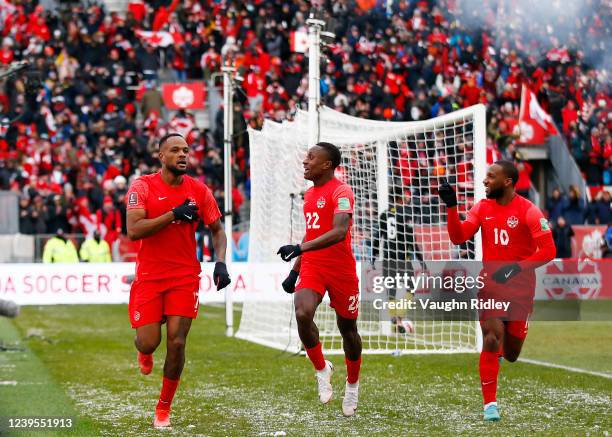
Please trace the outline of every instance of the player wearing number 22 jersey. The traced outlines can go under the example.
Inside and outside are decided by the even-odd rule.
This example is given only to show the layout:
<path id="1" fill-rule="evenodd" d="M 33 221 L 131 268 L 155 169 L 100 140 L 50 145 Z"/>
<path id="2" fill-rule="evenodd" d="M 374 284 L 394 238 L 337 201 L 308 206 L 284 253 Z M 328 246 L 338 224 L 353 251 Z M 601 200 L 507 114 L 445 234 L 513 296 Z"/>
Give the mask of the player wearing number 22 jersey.
<path id="1" fill-rule="evenodd" d="M 510 303 L 508 309 L 483 310 L 480 314 L 480 322 L 483 335 L 483 345 L 479 364 L 484 406 L 484 418 L 488 421 L 495 421 L 500 419 L 496 398 L 497 380 L 501 356 L 512 362 L 518 358 L 527 334 L 529 316 L 532 310 L 535 290 L 535 269 L 553 260 L 556 251 L 548 223 L 542 213 L 533 203 L 517 194 L 514 187 L 518 178 L 518 172 L 514 164 L 508 161 L 499 161 L 488 168 L 484 182 L 487 198 L 480 201 L 469 211 L 466 221 L 462 222 L 458 218 L 456 193 L 446 181 L 440 185 L 438 191 L 447 208 L 448 215 L 447 222 L 450 239 L 456 245 L 471 239 L 480 228 L 482 237 L 483 267 L 481 274 L 485 286 L 479 291 L 479 299 Z"/>
<path id="2" fill-rule="evenodd" d="M 356 273 L 356 262 L 352 252 L 350 231 L 353 223 L 350 223 L 344 239 L 338 243 L 320 250 L 303 253 L 301 260 L 300 277 L 296 289 L 310 288 L 323 295 L 328 291 L 332 308 L 343 317 L 353 319 L 357 318 L 358 312 L 358 281 Z M 340 213 L 353 214 L 354 195 L 349 185 L 335 178 L 319 187 L 314 186 L 308 189 L 304 196 L 304 214 L 306 226 L 305 242 L 314 240 L 333 229 L 333 219 L 335 214 Z"/>
<path id="3" fill-rule="evenodd" d="M 317 308 L 327 291 L 331 306 L 335 309 L 338 327 L 343 338 L 347 371 L 347 378 L 342 410 L 344 415 L 350 416 L 355 413 L 358 400 L 359 374 L 361 362 L 361 339 L 358 333 L 356 321 L 358 314 L 359 293 L 355 259 L 352 253 L 350 234 L 354 204 L 354 197 L 350 186 L 334 177 L 334 170 L 340 164 L 341 156 L 339 149 L 334 145 L 322 142 L 309 149 L 304 162 L 304 177 L 315 184 L 306 191 L 304 198 L 304 216 L 306 224 L 306 233 L 302 244 L 282 246 L 278 252 L 285 262 L 299 256 L 283 286 L 286 292 L 295 293 L 294 302 L 299 335 L 309 357 L 315 367 L 318 384 L 319 398 L 322 403 L 328 403 L 333 394 L 331 380 L 333 369 L 331 362 L 325 360 L 323 354 L 314 317 Z"/>

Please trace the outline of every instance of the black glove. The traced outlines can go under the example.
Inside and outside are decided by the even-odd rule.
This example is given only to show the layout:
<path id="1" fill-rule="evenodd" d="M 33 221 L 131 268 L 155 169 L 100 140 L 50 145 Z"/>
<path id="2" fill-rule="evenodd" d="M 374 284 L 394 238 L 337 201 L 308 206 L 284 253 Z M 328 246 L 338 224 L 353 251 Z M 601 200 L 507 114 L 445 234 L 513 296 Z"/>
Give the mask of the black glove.
<path id="1" fill-rule="evenodd" d="M 282 282 L 282 286 L 285 292 L 290 293 L 290 294 L 295 292 L 295 287 L 299 274 L 299 273 L 294 270 L 291 270 L 287 278 Z"/>
<path id="2" fill-rule="evenodd" d="M 438 186 L 438 195 L 446 205 L 447 208 L 451 208 L 457 206 L 457 200 L 456 193 L 453 187 L 445 180 Z"/>
<path id="3" fill-rule="evenodd" d="M 218 261 L 216 262 L 213 274 L 213 280 L 216 286 L 217 286 L 217 290 L 221 290 L 230 284 L 231 280 L 227 270 L 226 263 Z"/>
<path id="4" fill-rule="evenodd" d="M 492 278 L 495 282 L 502 284 L 506 283 L 510 279 L 515 276 L 522 271 L 522 270 L 518 263 L 514 263 L 509 265 L 503 266 L 493 273 Z"/>
<path id="5" fill-rule="evenodd" d="M 301 250 L 300 245 L 287 245 L 280 247 L 277 253 L 278 254 L 280 254 L 282 260 L 288 262 L 292 259 L 301 255 L 302 251 Z"/>
<path id="6" fill-rule="evenodd" d="M 199 208 L 195 204 L 191 204 L 189 199 L 185 199 L 184 203 L 172 209 L 173 215 L 174 213 L 175 220 L 179 220 L 189 222 L 193 222 L 197 221 L 199 217 L 198 218 L 197 212 Z"/>

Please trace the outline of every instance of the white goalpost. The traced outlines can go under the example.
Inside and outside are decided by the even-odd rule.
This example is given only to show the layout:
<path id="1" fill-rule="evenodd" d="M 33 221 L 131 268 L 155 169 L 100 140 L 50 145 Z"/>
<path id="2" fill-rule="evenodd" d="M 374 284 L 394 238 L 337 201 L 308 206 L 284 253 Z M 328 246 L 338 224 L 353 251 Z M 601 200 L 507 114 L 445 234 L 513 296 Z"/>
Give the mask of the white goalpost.
<path id="1" fill-rule="evenodd" d="M 484 105 L 477 105 L 428 120 L 413 122 L 390 122 L 360 119 L 323 107 L 317 111 L 318 140 L 333 143 L 342 150 L 342 161 L 336 176 L 350 184 L 355 194 L 352 237 L 354 254 L 366 274 L 373 269 L 364 267 L 371 262 L 381 223 L 381 215 L 391 207 L 392 196 L 402 193 L 408 201 L 402 211 L 404 223 L 409 223 L 416 243 L 426 261 L 470 259 L 481 260 L 479 233 L 473 242 L 458 248 L 449 241 L 445 223 L 445 207 L 439 201 L 435 190 L 441 177 L 446 177 L 457 190 L 460 214 L 464 214 L 475 201 L 484 197 L 483 181 L 486 164 L 486 126 Z M 249 262 L 278 262 L 276 251 L 281 245 L 301 242 L 305 229 L 302 212 L 303 192 L 309 187 L 303 177 L 302 160 L 312 139 L 312 122 L 307 112 L 299 111 L 294 120 L 277 123 L 266 120 L 261 131 L 249 130 L 251 157 L 251 210 Z M 477 351 L 480 344 L 480 329 L 475 321 L 413 321 L 408 331 L 400 333 L 390 327 L 389 314 L 376 309 L 364 297 L 368 294 L 362 283 L 362 302 L 358 324 L 362 336 L 364 353 L 444 353 Z M 237 337 L 275 348 L 295 352 L 301 349 L 294 316 L 292 296 L 285 293 L 280 286 L 281 278 L 271 300 L 248 300 L 244 303 Z M 318 309 L 316 319 L 325 353 L 342 353 L 341 338 L 336 327 L 334 311 L 324 302 Z M 379 258 L 377 262 L 393 261 Z"/>

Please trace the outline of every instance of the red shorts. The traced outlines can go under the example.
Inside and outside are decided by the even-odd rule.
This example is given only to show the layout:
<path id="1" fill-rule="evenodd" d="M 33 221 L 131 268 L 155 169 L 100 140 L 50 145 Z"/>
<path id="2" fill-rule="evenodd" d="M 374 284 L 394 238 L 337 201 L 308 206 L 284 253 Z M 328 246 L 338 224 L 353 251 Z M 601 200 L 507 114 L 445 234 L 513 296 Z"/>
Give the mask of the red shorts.
<path id="1" fill-rule="evenodd" d="M 512 336 L 517 338 L 523 340 L 527 337 L 529 325 L 529 321 L 527 320 L 522 321 L 516 320 L 512 320 L 508 321 L 504 321 L 505 331 Z M 481 320 L 480 322 L 481 326 L 484 320 Z"/>
<path id="2" fill-rule="evenodd" d="M 355 319 L 358 317 L 359 297 L 359 281 L 355 271 L 351 271 L 343 273 L 326 268 L 322 268 L 312 265 L 302 265 L 300 269 L 299 280 L 296 286 L 297 293 L 302 289 L 311 289 L 323 296 L 328 292 L 330 299 L 330 305 L 336 312 L 340 316 L 347 319 Z"/>
<path id="3" fill-rule="evenodd" d="M 193 318 L 197 317 L 199 305 L 199 277 L 188 276 L 184 278 L 175 278 L 141 281 L 133 281 L 131 288 L 128 310 L 132 328 L 165 321 L 165 316 L 173 315 Z"/>
<path id="4" fill-rule="evenodd" d="M 501 309 L 482 309 L 479 316 L 481 325 L 483 321 L 493 318 L 503 320 L 506 332 L 511 335 L 520 339 L 525 339 L 528 331 L 528 322 L 533 309 L 533 296 L 523 296 L 519 298 L 515 297 L 511 302 L 507 310 Z M 492 298 L 500 302 L 508 300 L 494 295 L 495 294 L 479 293 L 479 298 L 483 299 Z"/>

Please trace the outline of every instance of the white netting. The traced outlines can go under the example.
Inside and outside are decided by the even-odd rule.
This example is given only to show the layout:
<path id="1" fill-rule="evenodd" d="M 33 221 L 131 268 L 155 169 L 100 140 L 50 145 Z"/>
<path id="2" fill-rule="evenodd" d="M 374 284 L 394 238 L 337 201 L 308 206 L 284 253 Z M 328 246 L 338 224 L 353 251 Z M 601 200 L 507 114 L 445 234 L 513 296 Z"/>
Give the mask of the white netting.
<path id="1" fill-rule="evenodd" d="M 351 185 L 355 195 L 352 242 L 356 260 L 364 264 L 377 257 L 376 269 L 388 272 L 406 265 L 407 241 L 412 241 L 426 260 L 480 259 L 480 241 L 459 247 L 451 244 L 446 230 L 444 206 L 440 204 L 435 190 L 441 177 L 445 177 L 456 187 L 461 213 L 465 213 L 475 199 L 484 197 L 482 185 L 486 163 L 484 106 L 479 105 L 426 121 L 398 123 L 360 119 L 322 107 L 319 113 L 320 131 L 319 140 L 333 143 L 342 150 L 342 163 L 335 174 Z M 307 150 L 308 128 L 308 113 L 299 111 L 294 121 L 279 123 L 266 121 L 261 131 L 249 130 L 251 157 L 251 212 L 249 262 L 278 262 L 276 251 L 281 245 L 301 242 L 305 227 L 302 210 L 303 194 L 309 183 L 303 179 L 302 161 Z M 456 352 L 476 350 L 479 330 L 474 322 L 415 321 L 410 324 L 408 314 L 402 314 L 405 323 L 401 332 L 389 321 L 390 315 L 374 309 L 364 296 L 363 288 L 359 323 L 365 353 L 404 352 Z M 274 347 L 295 351 L 300 349 L 290 296 L 286 295 L 274 302 L 254 301 L 244 303 L 238 337 Z M 341 339 L 336 327 L 334 312 L 326 303 L 318 309 L 316 319 L 324 349 L 329 353 L 342 352 Z M 404 205 L 399 204 L 398 198 L 404 198 Z"/>

